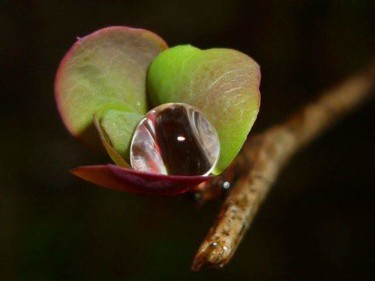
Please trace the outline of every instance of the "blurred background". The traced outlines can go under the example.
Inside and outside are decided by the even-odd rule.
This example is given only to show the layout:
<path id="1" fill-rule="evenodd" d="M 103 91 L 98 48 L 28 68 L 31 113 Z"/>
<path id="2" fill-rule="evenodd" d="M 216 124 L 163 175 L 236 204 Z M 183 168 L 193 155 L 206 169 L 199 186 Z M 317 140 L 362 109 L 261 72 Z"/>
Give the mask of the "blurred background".
<path id="1" fill-rule="evenodd" d="M 171 46 L 189 43 L 201 48 L 220 47 L 234 48 L 251 55 L 262 67 L 262 105 L 259 117 L 251 134 L 261 131 L 271 125 L 281 121 L 293 111 L 315 98 L 319 92 L 334 85 L 366 64 L 375 53 L 375 2 L 369 0 L 251 1 L 247 0 L 133 1 L 40 1 L 36 0 L 22 1 L 0 0 L 0 179 L 0 280 L 375 280 L 375 251 L 374 234 L 375 194 L 374 102 L 368 103 L 295 157 L 284 170 L 231 263 L 221 270 L 193 273 L 189 270 L 194 254 L 215 218 L 221 202 L 213 202 L 199 208 L 192 199 L 185 197 L 168 198 L 145 197 L 102 189 L 73 177 L 68 171 L 76 166 L 108 162 L 107 158 L 96 154 L 82 146 L 67 133 L 57 112 L 53 95 L 54 78 L 59 62 L 78 36 L 83 36 L 105 26 L 124 25 L 149 29 L 163 37 Z"/>

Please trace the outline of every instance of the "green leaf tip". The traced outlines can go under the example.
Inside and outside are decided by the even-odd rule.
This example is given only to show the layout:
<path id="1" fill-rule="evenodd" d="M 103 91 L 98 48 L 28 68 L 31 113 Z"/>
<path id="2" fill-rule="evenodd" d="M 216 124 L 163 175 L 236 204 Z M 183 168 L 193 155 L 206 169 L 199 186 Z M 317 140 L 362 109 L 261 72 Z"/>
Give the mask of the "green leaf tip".
<path id="1" fill-rule="evenodd" d="M 129 151 L 132 137 L 135 130 L 138 124 L 144 116 L 136 113 L 114 110 L 109 110 L 102 114 L 101 125 L 105 131 L 108 135 L 111 142 L 113 146 L 116 150 L 121 156 L 129 161 Z"/>
<path id="2" fill-rule="evenodd" d="M 94 124 L 98 133 L 103 146 L 114 163 L 121 167 L 130 168 L 130 166 L 118 151 L 114 148 L 108 135 L 104 130 L 101 125 L 99 120 L 96 114 L 93 115 Z"/>

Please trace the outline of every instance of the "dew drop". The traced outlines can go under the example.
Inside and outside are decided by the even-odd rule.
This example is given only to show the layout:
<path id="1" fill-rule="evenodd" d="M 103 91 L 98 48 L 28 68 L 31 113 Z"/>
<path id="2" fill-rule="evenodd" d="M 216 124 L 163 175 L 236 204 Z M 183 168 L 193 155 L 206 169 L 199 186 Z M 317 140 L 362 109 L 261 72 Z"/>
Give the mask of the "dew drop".
<path id="1" fill-rule="evenodd" d="M 223 188 L 225 189 L 229 189 L 231 184 L 229 183 L 231 182 L 225 181 L 223 184 Z"/>
<path id="2" fill-rule="evenodd" d="M 145 118 L 141 121 L 137 127 L 132 140 L 130 151 L 130 158 L 131 166 L 136 170 L 147 172 L 172 175 L 208 175 L 214 168 L 218 160 L 220 147 L 217 132 L 213 126 L 198 109 L 192 106 L 180 103 L 168 103 L 157 107 L 147 113 Z"/>

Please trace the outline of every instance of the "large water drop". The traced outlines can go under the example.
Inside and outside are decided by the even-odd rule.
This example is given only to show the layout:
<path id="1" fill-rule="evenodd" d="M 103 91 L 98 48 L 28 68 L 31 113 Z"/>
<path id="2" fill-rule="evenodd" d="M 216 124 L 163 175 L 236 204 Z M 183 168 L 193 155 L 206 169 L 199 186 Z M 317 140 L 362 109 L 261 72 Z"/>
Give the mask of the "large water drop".
<path id="1" fill-rule="evenodd" d="M 220 149 L 219 139 L 216 131 L 213 126 L 198 109 L 192 106 L 180 103 L 167 103 L 159 106 L 148 112 L 145 118 L 141 121 L 137 127 L 132 140 L 130 151 L 130 157 L 131 165 L 134 169 L 147 172 L 172 175 L 208 175 L 213 169 L 218 161 Z"/>

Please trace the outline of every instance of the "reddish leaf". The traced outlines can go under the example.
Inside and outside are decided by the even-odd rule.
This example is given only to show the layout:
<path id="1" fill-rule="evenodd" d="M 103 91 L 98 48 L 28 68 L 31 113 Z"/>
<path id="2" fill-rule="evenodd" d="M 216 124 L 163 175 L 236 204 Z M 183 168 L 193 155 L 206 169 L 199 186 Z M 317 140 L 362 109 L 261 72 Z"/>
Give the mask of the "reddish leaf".
<path id="1" fill-rule="evenodd" d="M 107 188 L 121 191 L 142 194 L 147 194 L 171 196 L 176 195 L 190 191 L 196 186 L 201 183 L 212 179 L 212 176 L 171 176 L 167 175 L 146 173 L 120 167 L 110 164 L 106 165 L 84 166 L 72 170 L 71 172 L 75 175 L 88 181 Z"/>
<path id="2" fill-rule="evenodd" d="M 56 76 L 55 85 L 55 95 L 60 114 L 68 130 L 74 135 L 90 146 L 97 147 L 99 143 L 93 124 L 93 114 L 97 115 L 99 119 L 105 111 L 112 109 L 144 115 L 147 111 L 146 82 L 147 70 L 152 60 L 161 52 L 167 48 L 166 43 L 157 35 L 147 30 L 130 28 L 122 26 L 114 26 L 101 29 L 78 40 L 67 53 L 61 63 Z"/>

